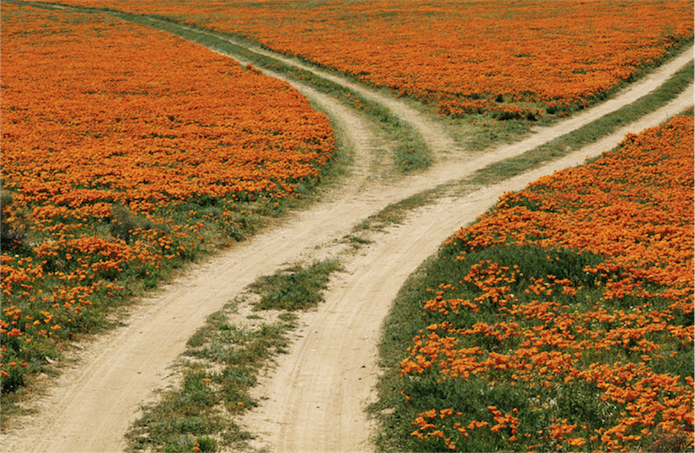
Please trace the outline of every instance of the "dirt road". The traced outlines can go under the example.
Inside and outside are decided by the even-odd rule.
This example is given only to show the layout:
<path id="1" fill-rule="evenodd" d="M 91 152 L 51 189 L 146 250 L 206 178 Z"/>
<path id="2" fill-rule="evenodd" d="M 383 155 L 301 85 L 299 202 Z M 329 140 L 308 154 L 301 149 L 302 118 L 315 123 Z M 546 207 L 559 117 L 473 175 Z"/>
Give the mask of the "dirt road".
<path id="1" fill-rule="evenodd" d="M 364 413 L 365 407 L 375 398 L 374 389 L 377 378 L 377 346 L 381 324 L 405 279 L 450 235 L 485 212 L 504 191 L 521 190 L 530 182 L 554 171 L 583 163 L 586 157 L 594 156 L 615 146 L 629 131 L 639 131 L 659 123 L 692 105 L 693 94 L 692 90 L 679 98 L 679 102 L 578 152 L 533 171 L 495 185 L 483 188 L 462 199 L 443 199 L 435 204 L 419 210 L 405 224 L 393 228 L 381 235 L 365 252 L 346 263 L 347 273 L 336 276 L 322 308 L 303 317 L 304 325 L 299 338 L 288 355 L 280 357 L 278 367 L 258 391 L 258 395 L 268 398 L 264 404 L 245 418 L 245 425 L 262 437 L 258 445 L 272 452 L 371 451 L 369 422 Z"/>
<path id="2" fill-rule="evenodd" d="M 368 121 L 312 89 L 292 82 L 303 94 L 332 114 L 349 140 L 356 159 L 352 175 L 308 210 L 292 214 L 279 226 L 201 263 L 145 300 L 133 312 L 128 324 L 88 345 L 79 353 L 79 363 L 66 367 L 44 397 L 32 404 L 38 412 L 2 436 L 2 452 L 100 452 L 123 451 L 123 436 L 138 414 L 138 406 L 152 397 L 152 391 L 168 384 L 168 366 L 181 354 L 188 338 L 203 324 L 207 315 L 220 309 L 259 276 L 270 274 L 286 263 L 339 252 L 334 242 L 352 231 L 352 227 L 389 204 L 445 182 L 461 178 L 490 163 L 519 154 L 590 121 L 650 91 L 693 56 L 690 50 L 679 60 L 663 68 L 616 99 L 548 129 L 540 130 L 522 143 L 503 147 L 482 157 L 460 157 L 455 164 L 441 160 L 427 172 L 393 181 L 381 180 L 368 164 L 374 159 L 378 141 Z M 332 283 L 325 303 L 316 311 L 302 315 L 299 336 L 288 355 L 281 357 L 276 372 L 262 383 L 259 393 L 268 397 L 267 402 L 247 416 L 243 422 L 259 436 L 259 444 L 272 451 L 369 451 L 370 425 L 362 409 L 371 398 L 376 375 L 376 346 L 381 324 L 396 293 L 406 278 L 449 235 L 487 209 L 503 191 L 519 189 L 531 181 L 558 168 L 583 162 L 584 157 L 613 147 L 626 133 L 654 125 L 692 104 L 692 88 L 677 105 L 637 125 L 631 125 L 590 150 L 583 150 L 571 157 L 460 199 L 445 199 L 413 213 L 406 223 L 374 237 L 375 242 L 355 256 L 343 256 L 348 272 L 338 275 Z M 432 149 L 446 152 L 442 144 L 453 143 L 442 131 L 425 136 Z M 389 98 L 393 111 L 405 118 L 408 107 Z M 418 129 L 429 130 L 416 116 L 407 118 Z M 368 96 L 375 92 L 357 87 Z"/>

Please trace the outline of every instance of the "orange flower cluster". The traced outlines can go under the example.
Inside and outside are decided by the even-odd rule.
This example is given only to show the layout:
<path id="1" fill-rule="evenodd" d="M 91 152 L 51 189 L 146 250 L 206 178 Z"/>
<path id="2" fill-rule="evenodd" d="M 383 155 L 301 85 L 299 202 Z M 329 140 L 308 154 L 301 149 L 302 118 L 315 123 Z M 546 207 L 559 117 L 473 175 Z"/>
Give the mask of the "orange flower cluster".
<path id="1" fill-rule="evenodd" d="M 207 1 L 202 4 L 183 1 L 93 0 L 60 0 L 61 3 L 103 7 L 142 14 L 155 14 L 223 32 L 242 35 L 280 52 L 297 56 L 351 75 L 365 82 L 431 103 L 443 114 L 455 116 L 486 112 L 500 119 L 535 118 L 547 112 L 563 114 L 572 109 L 583 107 L 645 67 L 653 64 L 683 41 L 693 40 L 692 0 L 607 2 L 599 0 L 580 2 L 566 0 L 550 2 L 537 0 L 509 1 L 461 1 L 393 0 L 373 2 L 351 2 L 337 1 L 313 2 L 257 0 L 251 1 Z"/>
<path id="2" fill-rule="evenodd" d="M 647 130 L 639 135 L 629 134 L 621 144 L 618 152 L 605 154 L 597 162 L 541 178 L 524 191 L 505 195 L 493 214 L 486 216 L 474 225 L 459 231 L 450 241 L 464 241 L 470 249 L 509 244 L 519 246 L 531 244 L 546 248 L 577 249 L 606 257 L 605 263 L 587 267 L 586 271 L 606 279 L 604 299 L 621 299 L 630 295 L 641 297 L 664 297 L 674 301 L 673 309 L 692 310 L 691 302 L 693 283 L 693 202 L 692 117 L 679 117 L 664 126 Z M 655 294 L 643 285 L 646 281 L 664 288 Z"/>
<path id="3" fill-rule="evenodd" d="M 2 3 L 2 63 L 3 201 L 3 246 L 1 287 L 4 297 L 1 333 L 5 359 L 14 354 L 24 362 L 39 354 L 31 351 L 38 337 L 92 329 L 95 315 L 89 315 L 96 294 L 105 299 L 128 293 L 118 280 L 150 279 L 165 260 L 188 259 L 211 229 L 233 232 L 256 212 L 276 212 L 280 199 L 294 197 L 298 184 L 309 186 L 318 180 L 322 168 L 333 157 L 334 139 L 328 118 L 312 110 L 308 102 L 286 83 L 272 79 L 198 46 L 170 35 L 104 15 L 45 10 L 23 5 Z M 6 242 L 7 232 L 22 231 L 24 240 Z M 52 313 L 51 319 L 38 321 L 35 314 L 43 310 Z"/>
<path id="4" fill-rule="evenodd" d="M 473 262 L 458 283 L 442 283 L 424 303 L 426 327 L 413 339 L 409 356 L 401 362 L 401 374 L 443 389 L 475 389 L 471 397 L 485 396 L 507 406 L 481 418 L 481 412 L 460 407 L 422 412 L 412 423 L 418 428 L 411 434 L 424 442 L 443 442 L 447 448 L 474 448 L 472 426 L 478 429 L 476 441 L 504 449 L 632 451 L 665 448 L 664 439 L 680 439 L 683 447 L 694 445 L 693 318 L 693 117 L 683 116 L 637 135 L 628 135 L 615 152 L 606 153 L 595 162 L 544 177 L 521 192 L 505 194 L 496 208 L 446 241 L 458 267 L 487 250 L 520 262 L 512 266 L 488 259 Z M 407 390 L 408 404 L 416 404 L 420 395 Z M 534 252 L 543 256 L 532 265 L 524 264 Z M 459 411 L 450 423 L 443 420 L 455 410 Z"/>

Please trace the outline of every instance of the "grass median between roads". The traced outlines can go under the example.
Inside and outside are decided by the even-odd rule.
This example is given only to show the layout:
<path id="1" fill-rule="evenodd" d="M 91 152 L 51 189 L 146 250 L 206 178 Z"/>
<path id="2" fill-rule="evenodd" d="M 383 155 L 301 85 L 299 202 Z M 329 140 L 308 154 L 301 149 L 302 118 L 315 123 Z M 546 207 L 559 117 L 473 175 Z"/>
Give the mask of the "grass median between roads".
<path id="1" fill-rule="evenodd" d="M 247 288 L 256 298 L 249 294 L 229 303 L 220 311 L 209 316 L 206 323 L 188 341 L 186 350 L 172 373 L 175 383 L 159 394 L 159 401 L 143 408 L 143 415 L 128 433 L 129 451 L 147 451 L 190 452 L 197 448 L 203 451 L 218 451 L 221 447 L 246 450 L 252 435 L 244 430 L 236 421 L 245 410 L 257 406 L 258 402 L 250 393 L 260 374 L 271 365 L 278 354 L 286 353 L 290 344 L 289 333 L 296 328 L 297 312 L 314 308 L 323 301 L 323 293 L 331 275 L 343 268 L 337 260 L 324 260 L 305 265 L 296 264 L 271 275 L 261 277 Z"/>

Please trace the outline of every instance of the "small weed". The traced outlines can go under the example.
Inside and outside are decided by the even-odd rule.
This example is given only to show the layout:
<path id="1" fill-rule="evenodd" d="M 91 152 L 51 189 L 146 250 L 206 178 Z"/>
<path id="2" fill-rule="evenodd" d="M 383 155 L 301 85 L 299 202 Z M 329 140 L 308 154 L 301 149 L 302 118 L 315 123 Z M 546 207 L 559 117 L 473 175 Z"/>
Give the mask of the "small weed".
<path id="1" fill-rule="evenodd" d="M 351 234 L 344 236 L 342 242 L 349 244 L 352 248 L 356 250 L 360 248 L 365 245 L 372 244 L 372 241 L 361 236 Z"/>

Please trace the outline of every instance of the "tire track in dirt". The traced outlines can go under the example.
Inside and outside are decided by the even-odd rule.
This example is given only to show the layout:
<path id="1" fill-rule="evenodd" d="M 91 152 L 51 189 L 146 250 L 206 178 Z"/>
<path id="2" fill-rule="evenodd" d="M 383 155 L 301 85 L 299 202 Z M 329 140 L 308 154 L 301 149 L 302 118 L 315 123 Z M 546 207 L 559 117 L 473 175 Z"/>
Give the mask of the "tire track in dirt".
<path id="1" fill-rule="evenodd" d="M 291 214 L 281 225 L 197 265 L 134 308 L 129 324 L 87 345 L 78 365 L 67 369 L 36 407 L 38 415 L 21 421 L 22 425 L 2 436 L 2 451 L 115 451 L 124 449 L 123 434 L 137 417 L 139 404 L 152 398 L 152 391 L 167 384 L 167 368 L 181 353 L 188 338 L 203 324 L 207 315 L 218 310 L 260 275 L 270 274 L 283 264 L 315 256 L 317 250 L 350 233 L 354 225 L 392 203 L 449 180 L 459 179 L 493 161 L 516 155 L 568 130 L 565 122 L 531 136 L 525 147 L 516 145 L 499 148 L 494 157 L 474 158 L 465 165 L 438 164 L 426 172 L 392 183 L 370 180 L 364 161 L 370 159 L 374 139 L 367 121 L 305 86 L 302 92 L 338 118 L 350 137 L 360 169 L 324 200 L 305 211 Z M 467 217 L 450 218 L 452 212 L 475 212 L 474 205 L 459 205 L 446 199 L 415 214 L 407 224 L 379 237 L 367 254 L 349 261 L 349 273 L 339 276 L 332 285 L 327 303 L 303 318 L 304 334 L 277 370 L 276 379 L 270 379 L 263 389 L 278 389 L 287 394 L 286 402 L 273 411 L 273 398 L 249 419 L 255 432 L 266 432 L 270 448 L 279 451 L 334 450 L 368 450 L 368 423 L 361 409 L 373 386 L 377 332 L 394 294 L 411 271 L 440 244 L 439 236 L 451 234 Z M 311 398 L 329 403 L 329 411 L 309 411 L 301 404 L 302 394 L 291 389 L 311 389 Z M 337 365 L 316 358 L 325 357 L 322 347 L 333 348 L 330 357 L 345 359 Z M 486 208 L 495 201 L 491 192 L 478 203 Z M 358 380 L 358 387 L 339 381 Z M 361 342 L 356 344 L 352 339 L 357 331 Z M 418 129 L 427 129 L 427 123 L 418 123 Z M 279 415 L 273 421 L 266 414 Z M 368 305 L 356 304 L 366 298 Z M 306 349 L 307 340 L 315 346 Z M 341 313 L 346 306 L 353 311 Z"/>

